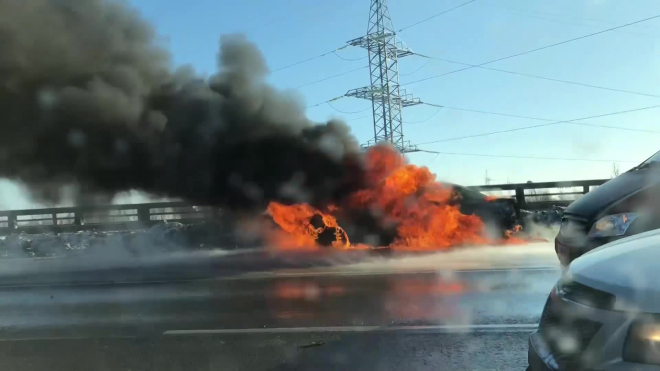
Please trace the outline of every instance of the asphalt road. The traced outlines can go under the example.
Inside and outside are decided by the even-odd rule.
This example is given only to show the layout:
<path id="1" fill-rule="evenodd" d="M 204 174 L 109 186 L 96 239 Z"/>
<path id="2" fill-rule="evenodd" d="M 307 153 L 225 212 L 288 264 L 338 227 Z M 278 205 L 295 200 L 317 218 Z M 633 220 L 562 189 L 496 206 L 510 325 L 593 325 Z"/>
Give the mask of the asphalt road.
<path id="1" fill-rule="evenodd" d="M 0 370 L 287 370 L 302 369 L 325 370 L 499 370 L 524 369 L 526 365 L 527 336 L 534 328 L 548 293 L 559 275 L 558 269 L 541 264 L 512 267 L 429 269 L 411 264 L 409 258 L 397 256 L 377 259 L 383 269 L 360 265 L 360 256 L 350 257 L 338 267 L 335 257 L 262 256 L 257 254 L 246 258 L 259 263 L 249 270 L 244 257 L 212 256 L 146 262 L 90 261 L 20 261 L 0 263 L 0 310 Z M 439 255 L 414 258 L 426 262 L 450 257 Z"/>

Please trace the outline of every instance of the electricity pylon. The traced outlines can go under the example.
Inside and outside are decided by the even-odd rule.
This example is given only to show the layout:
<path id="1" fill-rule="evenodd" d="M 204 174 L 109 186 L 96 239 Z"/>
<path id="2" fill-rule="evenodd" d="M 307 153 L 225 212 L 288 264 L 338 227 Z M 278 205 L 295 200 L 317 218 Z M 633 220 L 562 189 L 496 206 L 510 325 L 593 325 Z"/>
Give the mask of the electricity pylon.
<path id="1" fill-rule="evenodd" d="M 415 54 L 398 39 L 394 30 L 388 8 L 385 0 L 372 0 L 367 35 L 348 41 L 349 45 L 365 48 L 368 52 L 370 77 L 370 86 L 350 90 L 344 95 L 370 100 L 372 104 L 374 131 L 374 138 L 361 146 L 369 147 L 383 141 L 389 142 L 403 153 L 420 151 L 417 147 L 404 139 L 402 115 L 402 108 L 422 103 L 419 98 L 415 98 L 399 86 L 398 59 Z"/>

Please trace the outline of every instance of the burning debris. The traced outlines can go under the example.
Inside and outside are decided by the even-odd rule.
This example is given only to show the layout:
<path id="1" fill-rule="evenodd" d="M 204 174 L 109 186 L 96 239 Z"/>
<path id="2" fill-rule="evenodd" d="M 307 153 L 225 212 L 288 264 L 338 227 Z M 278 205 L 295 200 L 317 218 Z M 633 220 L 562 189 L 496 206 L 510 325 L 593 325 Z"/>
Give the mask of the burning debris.
<path id="1" fill-rule="evenodd" d="M 216 74 L 205 80 L 197 76 L 187 67 L 172 70 L 169 53 L 160 46 L 152 27 L 122 3 L 110 0 L 0 0 L 0 101 L 4 102 L 0 113 L 0 176 L 23 181 L 39 199 L 57 200 L 61 186 L 76 185 L 80 202 L 109 198 L 120 191 L 134 190 L 221 207 L 229 211 L 257 214 L 266 209 L 280 229 L 267 237 L 278 246 L 304 247 L 325 245 L 342 248 L 390 247 L 396 249 L 442 249 L 461 244 L 483 244 L 494 240 L 485 234 L 484 220 L 461 209 L 463 201 L 451 186 L 440 184 L 427 168 L 406 164 L 402 155 L 387 146 L 378 146 L 363 154 L 345 124 L 335 121 L 314 124 L 304 116 L 304 105 L 293 95 L 277 91 L 265 83 L 268 69 L 261 53 L 241 36 L 222 37 Z"/>
<path id="2" fill-rule="evenodd" d="M 367 187 L 352 193 L 339 204 L 329 206 L 322 211 L 307 204 L 286 205 L 271 203 L 267 210 L 282 231 L 270 239 L 271 244 L 288 248 L 312 248 L 320 246 L 330 246 L 344 248 L 385 247 L 406 250 L 436 250 L 461 245 L 475 245 L 505 241 L 509 243 L 519 240 L 515 236 L 522 227 L 516 226 L 510 230 L 504 230 L 504 235 L 498 237 L 488 236 L 483 220 L 476 215 L 466 215 L 460 211 L 461 198 L 452 187 L 436 181 L 434 176 L 427 168 L 406 164 L 402 155 L 389 146 L 382 145 L 368 149 L 365 157 L 365 175 Z M 363 229 L 370 224 L 370 231 L 355 234 L 349 232 L 355 224 Z M 369 216 L 370 223 L 364 223 L 365 216 Z M 484 197 L 483 202 L 492 201 Z"/>

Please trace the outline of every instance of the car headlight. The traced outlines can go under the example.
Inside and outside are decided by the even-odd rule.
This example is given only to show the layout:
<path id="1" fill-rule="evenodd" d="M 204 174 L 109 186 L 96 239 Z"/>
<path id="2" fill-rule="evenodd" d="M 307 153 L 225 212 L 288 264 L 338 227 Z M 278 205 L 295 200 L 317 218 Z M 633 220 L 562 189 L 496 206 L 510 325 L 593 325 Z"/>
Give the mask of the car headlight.
<path id="1" fill-rule="evenodd" d="M 648 323 L 638 322 L 632 324 L 626 340 L 624 351 L 624 360 L 637 363 L 650 364 L 660 364 L 660 323 Z"/>
<path id="2" fill-rule="evenodd" d="M 589 233 L 589 237 L 607 237 L 624 235 L 633 222 L 639 216 L 635 213 L 623 213 L 619 214 L 615 214 L 606 216 L 598 220 L 592 227 Z"/>

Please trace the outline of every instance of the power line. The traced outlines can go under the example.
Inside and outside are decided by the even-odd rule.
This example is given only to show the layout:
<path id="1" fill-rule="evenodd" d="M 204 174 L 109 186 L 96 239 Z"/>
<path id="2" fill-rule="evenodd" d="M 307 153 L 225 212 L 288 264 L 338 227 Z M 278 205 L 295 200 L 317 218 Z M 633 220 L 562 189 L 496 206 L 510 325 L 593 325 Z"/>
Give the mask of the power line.
<path id="1" fill-rule="evenodd" d="M 536 9 L 522 8 L 515 7 L 498 4 L 497 5 L 486 3 L 484 5 L 497 8 L 509 9 L 517 12 L 524 13 L 533 13 L 547 15 L 555 17 L 572 19 L 582 21 L 592 22 L 606 24 L 616 24 L 616 22 L 599 19 L 581 17 L 568 15 L 566 14 L 553 13 L 545 11 L 541 11 Z M 653 28 L 645 27 L 642 29 L 647 30 L 658 31 L 658 28 Z"/>
<path id="2" fill-rule="evenodd" d="M 403 74 L 401 73 L 399 73 L 399 76 L 408 76 L 413 74 L 419 71 L 426 66 L 431 59 L 429 59 L 431 58 L 427 59 L 425 63 L 423 64 L 418 68 L 411 72 Z"/>
<path id="3" fill-rule="evenodd" d="M 429 153 L 448 155 L 467 156 L 481 157 L 498 158 L 508 158 L 523 159 L 544 160 L 567 161 L 574 161 L 597 162 L 620 162 L 639 163 L 642 161 L 634 160 L 622 160 L 618 159 L 614 160 L 610 159 L 599 159 L 577 158 L 546 157 L 530 156 L 506 155 L 481 154 L 471 153 L 449 152 L 435 151 L 429 151 Z"/>
<path id="4" fill-rule="evenodd" d="M 582 126 L 597 127 L 601 128 L 614 129 L 627 131 L 640 132 L 658 134 L 660 134 L 660 131 L 647 130 L 643 129 L 626 128 L 624 127 L 596 124 L 577 122 L 572 122 L 569 124 L 574 125 Z"/>
<path id="5" fill-rule="evenodd" d="M 311 108 L 320 106 L 330 102 L 335 101 L 341 99 L 345 97 L 346 96 L 342 95 L 322 102 L 311 105 L 306 106 L 306 108 Z"/>
<path id="6" fill-rule="evenodd" d="M 306 63 L 310 61 L 324 57 L 328 55 L 333 54 L 340 59 L 347 61 L 355 61 L 365 59 L 366 57 L 359 58 L 353 59 L 349 59 L 342 57 L 335 52 L 346 48 L 351 45 L 346 45 L 336 49 L 314 56 L 294 63 L 280 67 L 271 71 L 273 73 L 281 71 L 298 65 Z"/>
<path id="7" fill-rule="evenodd" d="M 272 71 L 273 73 L 299 65 L 328 55 L 336 51 L 337 50 L 331 50 L 333 51 L 326 52 L 316 56 L 291 64 L 281 67 Z"/>
<path id="8" fill-rule="evenodd" d="M 348 122 L 355 121 L 369 117 L 372 117 L 371 113 L 370 115 L 366 115 L 358 117 L 345 120 L 343 121 Z"/>
<path id="9" fill-rule="evenodd" d="M 575 41 L 583 39 L 627 27 L 644 22 L 655 19 L 660 18 L 660 15 L 656 15 L 651 17 L 629 23 L 604 30 L 585 35 L 567 40 L 534 49 L 516 54 L 491 61 L 486 63 L 487 64 L 493 63 L 504 60 L 543 50 Z"/>
<path id="10" fill-rule="evenodd" d="M 641 111 L 646 110 L 660 108 L 660 104 L 659 105 L 651 106 L 628 110 L 615 112 L 592 116 L 585 117 L 569 120 L 558 121 L 535 125 L 503 130 L 478 134 L 449 138 L 421 143 L 419 145 L 431 144 L 465 139 L 479 137 L 525 130 L 541 127 L 550 126 L 565 123 L 571 123 L 578 121 L 610 116 Z"/>
<path id="11" fill-rule="evenodd" d="M 515 75 L 532 78 L 555 82 L 591 88 L 616 92 L 631 94 L 649 97 L 660 98 L 660 95 L 644 93 L 627 90 L 612 88 L 577 82 L 541 76 L 537 75 L 506 70 L 488 67 L 484 67 L 483 65 L 477 65 L 440 58 L 433 57 L 426 55 L 416 53 L 414 54 L 429 60 L 436 60 L 449 63 L 457 64 L 493 71 Z"/>
<path id="12" fill-rule="evenodd" d="M 409 121 L 403 122 L 406 124 L 417 124 L 422 123 L 428 121 L 437 115 L 443 107 L 438 107 L 438 108 L 431 116 L 426 119 L 419 121 L 407 122 Z"/>
<path id="13" fill-rule="evenodd" d="M 555 123 L 558 121 L 554 119 L 543 118 L 528 116 L 518 115 L 496 112 L 472 109 L 438 105 L 425 102 L 421 103 L 429 106 L 454 110 L 485 114 L 493 115 L 516 118 L 527 119 L 541 121 L 551 122 Z M 587 126 L 621 130 L 627 131 L 649 133 L 660 134 L 660 131 L 656 131 L 652 130 L 631 128 L 616 126 L 605 125 L 589 123 L 571 122 L 565 122 L 572 125 Z"/>
<path id="14" fill-rule="evenodd" d="M 296 87 L 296 89 L 298 89 L 315 84 L 329 80 L 335 78 L 349 74 L 363 69 L 365 69 L 369 66 L 363 66 L 358 68 L 338 74 L 321 79 L 310 82 Z"/>
<path id="15" fill-rule="evenodd" d="M 335 51 L 331 52 L 338 58 L 345 61 L 355 61 L 367 59 L 367 57 L 363 57 L 350 59 L 351 58 L 345 58 L 341 56 Z"/>
<path id="16" fill-rule="evenodd" d="M 555 122 L 557 120 L 546 119 L 528 116 L 517 115 L 502 113 L 487 111 L 472 109 L 463 108 L 441 105 L 433 104 L 431 103 L 423 102 L 421 103 L 429 106 L 454 110 L 470 112 L 478 113 L 483 114 L 487 114 L 500 116 L 516 118 L 545 121 L 551 122 Z"/>
<path id="17" fill-rule="evenodd" d="M 350 112 L 344 111 L 342 111 L 334 107 L 330 102 L 331 101 L 324 102 L 334 110 L 340 113 L 347 114 L 352 114 L 361 113 L 371 109 L 371 107 L 367 107 L 367 108 L 363 110 Z"/>
<path id="18" fill-rule="evenodd" d="M 547 49 L 572 42 L 601 34 L 637 24 L 655 19 L 660 18 L 660 15 L 656 15 L 651 17 L 603 30 L 578 37 L 566 40 L 534 49 L 500 58 L 483 63 L 472 66 L 473 65 L 460 69 L 456 70 L 410 82 L 404 85 L 409 85 L 429 80 L 448 75 L 472 69 L 494 63 L 513 58 L 528 54 Z"/>
<path id="19" fill-rule="evenodd" d="M 397 32 L 401 32 L 405 30 L 418 25 L 425 22 L 437 17 L 443 15 L 452 11 L 460 8 L 476 1 L 478 0 L 471 0 L 466 2 L 436 14 L 424 19 L 409 25 L 398 30 Z"/>
<path id="20" fill-rule="evenodd" d="M 297 62 L 278 68 L 271 71 L 273 73 L 281 71 L 301 64 L 323 57 L 336 52 L 345 48 L 349 46 L 347 45 L 340 47 L 324 53 L 306 59 L 301 61 Z"/>
<path id="21" fill-rule="evenodd" d="M 558 19 L 543 17 L 537 15 L 527 14 L 530 13 L 545 14 L 557 18 L 566 18 L 565 15 L 556 14 L 538 11 L 529 9 L 525 10 L 506 6 L 490 4 L 483 4 L 489 6 L 504 12 L 515 15 L 518 15 L 535 19 L 538 19 L 550 22 L 581 27 L 599 27 L 598 25 L 581 23 L 576 23 L 572 21 L 558 20 Z M 620 31 L 623 33 L 631 35 L 656 37 L 658 36 L 643 33 L 639 33 Z M 600 22 L 602 23 L 617 24 L 612 22 L 605 22 L 593 20 L 582 19 L 591 22 Z"/>

